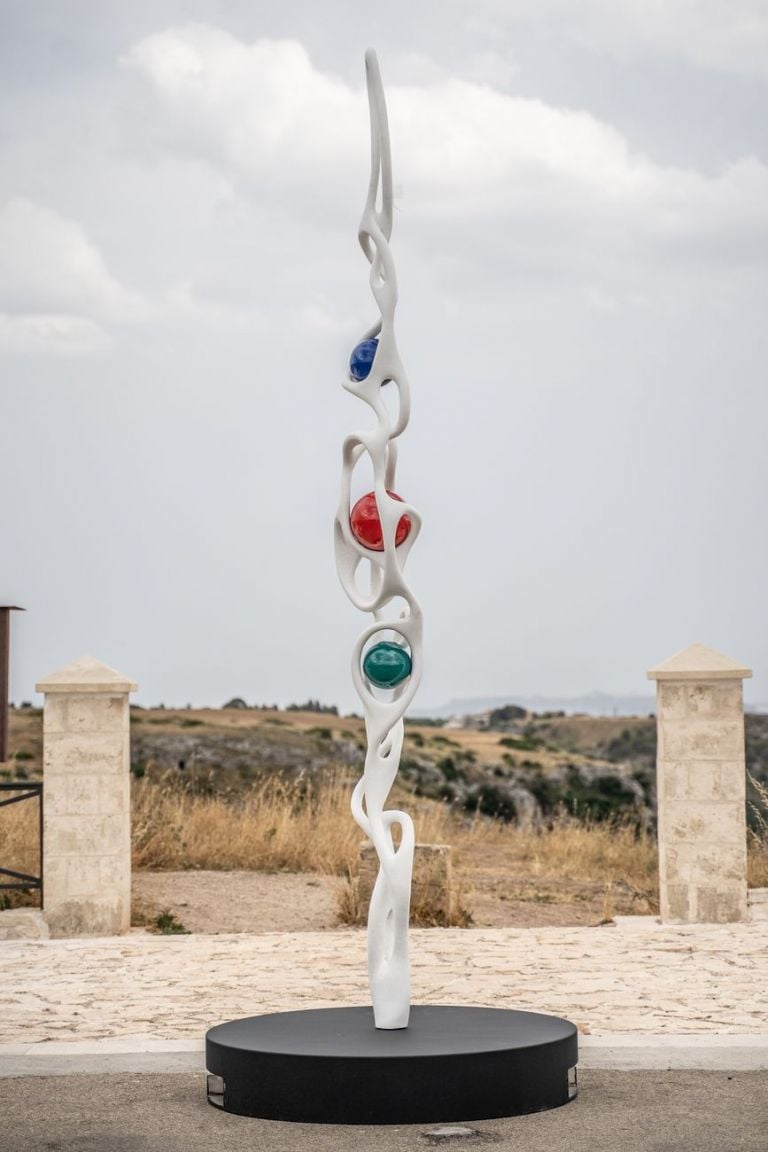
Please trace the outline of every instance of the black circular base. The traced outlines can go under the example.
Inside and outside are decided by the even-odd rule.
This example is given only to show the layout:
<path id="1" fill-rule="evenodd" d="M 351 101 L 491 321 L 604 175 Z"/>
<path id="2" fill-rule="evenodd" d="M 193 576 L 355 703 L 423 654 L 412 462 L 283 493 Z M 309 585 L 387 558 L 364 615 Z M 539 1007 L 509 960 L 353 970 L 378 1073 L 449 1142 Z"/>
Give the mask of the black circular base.
<path id="1" fill-rule="evenodd" d="M 231 1021 L 210 1029 L 206 1037 L 209 1101 L 231 1113 L 281 1121 L 344 1124 L 399 1124 L 478 1120 L 535 1112 L 563 1105 L 576 1094 L 577 1034 L 575 1026 L 565 1019 L 527 1012 L 475 1007 L 415 1006 L 407 1030 L 376 1030 L 371 1007 L 335 1008 L 272 1014 Z"/>

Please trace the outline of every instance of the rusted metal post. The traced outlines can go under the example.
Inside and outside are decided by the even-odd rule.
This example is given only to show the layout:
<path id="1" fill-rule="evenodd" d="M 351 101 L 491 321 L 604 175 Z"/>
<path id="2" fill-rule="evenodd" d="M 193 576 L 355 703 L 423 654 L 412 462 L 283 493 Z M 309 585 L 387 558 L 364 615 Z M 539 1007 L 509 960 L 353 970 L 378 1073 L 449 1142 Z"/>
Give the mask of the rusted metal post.
<path id="1" fill-rule="evenodd" d="M 0 606 L 0 763 L 6 762 L 8 758 L 8 720 L 10 653 L 10 612 L 15 611 L 25 611 L 17 606 Z"/>

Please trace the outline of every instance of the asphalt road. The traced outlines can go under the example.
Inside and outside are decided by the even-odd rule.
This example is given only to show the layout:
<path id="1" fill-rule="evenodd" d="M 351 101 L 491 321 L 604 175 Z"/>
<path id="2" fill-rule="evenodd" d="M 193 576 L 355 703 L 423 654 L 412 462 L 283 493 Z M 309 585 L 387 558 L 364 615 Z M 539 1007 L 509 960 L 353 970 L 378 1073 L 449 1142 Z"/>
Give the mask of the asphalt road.
<path id="1" fill-rule="evenodd" d="M 258 1152 L 397 1152 L 437 1147 L 461 1150 L 485 1145 L 518 1152 L 734 1152 L 768 1152 L 768 1072 L 580 1072 L 580 1096 L 562 1109 L 530 1116 L 466 1124 L 471 1135 L 435 1135 L 438 1125 L 403 1127 L 342 1127 L 295 1125 L 240 1118 L 217 1111 L 206 1103 L 203 1076 L 196 1074 L 126 1074 L 3 1079 L 0 1083 L 0 1151 L 7 1152 Z"/>

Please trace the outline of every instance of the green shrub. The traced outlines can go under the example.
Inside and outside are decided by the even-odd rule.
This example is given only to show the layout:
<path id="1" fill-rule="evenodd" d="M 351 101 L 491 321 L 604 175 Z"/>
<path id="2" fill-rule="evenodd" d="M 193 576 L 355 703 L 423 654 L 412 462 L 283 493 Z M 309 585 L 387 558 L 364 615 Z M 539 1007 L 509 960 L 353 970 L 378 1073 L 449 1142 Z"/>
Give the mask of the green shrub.
<path id="1" fill-rule="evenodd" d="M 618 777 L 611 775 L 599 775 L 589 782 L 584 781 L 576 768 L 570 768 L 568 774 L 568 786 L 563 798 L 565 805 L 575 814 L 588 816 L 592 819 L 598 821 L 610 818 L 622 813 L 629 813 L 637 810 L 636 795 L 628 789 Z"/>
<path id="2" fill-rule="evenodd" d="M 163 909 L 157 916 L 154 921 L 154 925 L 161 934 L 171 935 L 180 934 L 190 934 L 181 922 L 177 920 L 174 914 L 168 909 Z"/>
<path id="3" fill-rule="evenodd" d="M 526 735 L 522 737 L 501 737 L 498 744 L 507 748 L 524 751 L 532 751 L 543 746 L 544 742 L 537 736 Z"/>
<path id="4" fill-rule="evenodd" d="M 476 811 L 486 815 L 499 818 L 506 822 L 517 820 L 517 810 L 513 800 L 505 791 L 492 784 L 483 784 L 478 789 L 467 795 L 464 804 L 465 809 L 469 811 Z"/>
<path id="5" fill-rule="evenodd" d="M 302 711 L 318 713 L 324 713 L 338 716 L 338 707 L 334 705 L 322 705 L 319 700 L 310 699 L 302 704 L 292 703 L 286 706 L 286 712 L 298 711 Z"/>
<path id="6" fill-rule="evenodd" d="M 641 726 L 629 727 L 622 730 L 619 736 L 613 738 L 601 749 L 603 757 L 612 762 L 640 760 L 649 765 L 655 764 L 656 756 L 656 725 L 652 723 L 647 723 Z"/>
<path id="7" fill-rule="evenodd" d="M 443 774 L 446 780 L 453 781 L 464 778 L 465 774 L 461 767 L 456 765 L 455 761 L 451 756 L 447 756 L 437 761 L 436 766 Z"/>
<path id="8" fill-rule="evenodd" d="M 527 710 L 519 706 L 512 704 L 495 709 L 490 712 L 488 724 L 490 729 L 494 729 L 500 725 L 519 720 L 525 719 L 527 715 Z"/>

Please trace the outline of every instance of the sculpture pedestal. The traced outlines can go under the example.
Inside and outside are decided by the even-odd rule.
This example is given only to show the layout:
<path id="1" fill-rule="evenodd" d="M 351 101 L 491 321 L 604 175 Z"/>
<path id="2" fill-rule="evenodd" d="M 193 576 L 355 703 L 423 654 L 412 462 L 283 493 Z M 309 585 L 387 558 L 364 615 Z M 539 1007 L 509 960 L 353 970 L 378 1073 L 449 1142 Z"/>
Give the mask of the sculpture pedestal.
<path id="1" fill-rule="evenodd" d="M 568 1020 L 535 1013 L 478 1007 L 414 1006 L 407 1029 L 391 1031 L 376 1030 L 371 1007 L 332 1008 L 272 1014 L 231 1021 L 210 1029 L 205 1039 L 209 1102 L 231 1113 L 281 1121 L 342 1124 L 399 1124 L 481 1120 L 541 1111 L 563 1105 L 576 1095 L 577 1030 Z"/>

